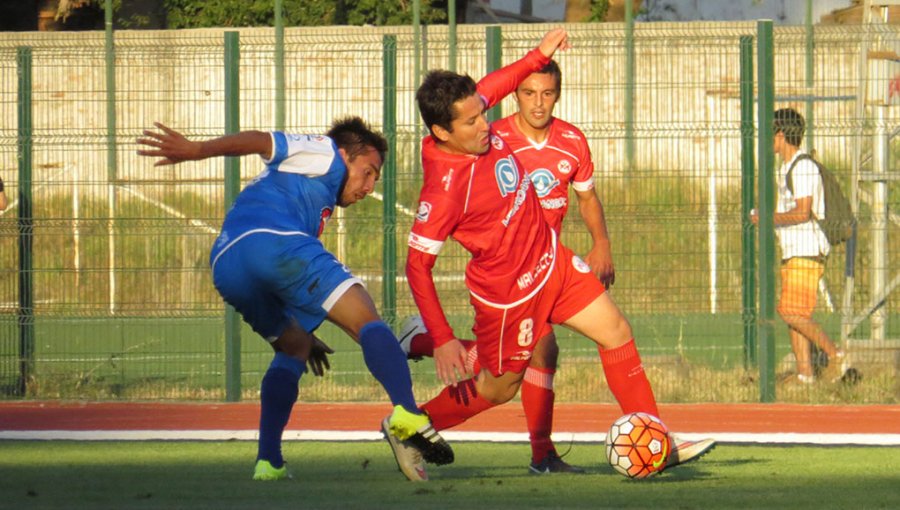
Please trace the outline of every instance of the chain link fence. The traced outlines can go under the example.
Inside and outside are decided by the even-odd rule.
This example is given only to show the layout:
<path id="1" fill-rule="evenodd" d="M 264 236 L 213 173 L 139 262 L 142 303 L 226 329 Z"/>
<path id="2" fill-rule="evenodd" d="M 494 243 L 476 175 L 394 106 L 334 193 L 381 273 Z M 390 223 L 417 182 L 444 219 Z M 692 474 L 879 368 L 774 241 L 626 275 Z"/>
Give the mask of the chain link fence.
<path id="1" fill-rule="evenodd" d="M 480 79 L 497 58 L 509 64 L 535 46 L 548 26 L 503 24 L 500 48 L 491 48 L 486 26 L 460 25 L 452 52 L 446 27 L 287 28 L 283 39 L 283 97 L 279 93 L 278 43 L 273 29 L 239 29 L 239 98 L 226 95 L 224 30 L 117 31 L 112 60 L 102 33 L 0 34 L 0 172 L 11 205 L 0 217 L 0 398 L 224 399 L 226 378 L 224 307 L 209 279 L 208 253 L 225 211 L 224 159 L 159 168 L 137 155 L 134 140 L 157 120 L 199 139 L 224 134 L 227 101 L 237 101 L 240 129 L 274 130 L 280 117 L 289 132 L 323 133 L 338 116 L 360 115 L 396 139 L 396 202 L 385 205 L 382 182 L 373 197 L 335 215 L 322 239 L 365 282 L 386 318 L 394 323 L 416 312 L 403 276 L 405 246 L 420 185 L 419 142 L 426 133 L 415 108 L 414 93 L 426 69 L 452 68 Z M 596 187 L 605 209 L 617 276 L 610 294 L 630 319 L 656 395 L 663 402 L 759 401 L 758 371 L 747 332 L 751 314 L 742 292 L 758 275 L 747 266 L 742 182 L 741 38 L 756 38 L 756 23 L 637 24 L 631 38 L 622 23 L 567 25 L 574 48 L 556 58 L 563 70 L 562 95 L 553 114 L 582 128 L 593 149 Z M 874 173 L 880 161 L 888 177 L 858 180 L 860 232 L 853 279 L 847 278 L 843 245 L 829 259 L 817 316 L 835 340 L 844 336 L 865 372 L 860 384 L 850 387 L 821 385 L 799 392 L 779 391 L 778 399 L 805 402 L 895 402 L 898 398 L 896 338 L 900 337 L 897 299 L 889 293 L 899 266 L 890 256 L 896 247 L 898 189 L 891 178 L 898 112 L 887 97 L 877 107 L 872 97 L 888 90 L 894 64 L 889 58 L 873 73 L 864 48 L 894 50 L 895 28 L 816 27 L 812 52 L 803 27 L 778 27 L 775 32 L 776 108 L 791 106 L 811 118 L 807 142 L 850 190 L 854 175 Z M 358 347 L 338 329 L 325 324 L 320 335 L 336 349 L 330 374 L 302 382 L 302 400 L 382 400 L 382 391 L 367 372 Z M 610 401 L 595 346 L 587 340 L 558 327 L 561 356 L 555 387 L 559 401 Z M 468 337 L 472 316 L 462 276 L 468 254 L 448 242 L 435 269 L 439 293 L 458 335 Z M 245 327 L 238 340 L 240 398 L 253 398 L 272 354 L 267 344 Z M 394 57 L 396 69 L 396 127 L 384 126 L 385 61 Z M 583 254 L 591 243 L 576 210 L 569 213 L 561 240 Z M 420 401 L 438 390 L 430 361 L 411 364 Z M 775 323 L 778 373 L 794 368 L 785 326 Z M 263 168 L 259 159 L 240 159 L 241 181 L 248 182 Z M 395 296 L 384 286 L 384 274 L 398 274 Z M 842 294 L 849 284 L 851 317 L 842 313 Z M 384 242 L 394 242 L 398 260 L 385 259 Z M 503 101 L 500 115 L 515 113 L 514 101 Z M 30 105 L 30 125 L 23 122 L 23 105 Z M 385 207 L 397 220 L 385 223 Z M 875 320 L 865 312 L 874 301 Z"/>

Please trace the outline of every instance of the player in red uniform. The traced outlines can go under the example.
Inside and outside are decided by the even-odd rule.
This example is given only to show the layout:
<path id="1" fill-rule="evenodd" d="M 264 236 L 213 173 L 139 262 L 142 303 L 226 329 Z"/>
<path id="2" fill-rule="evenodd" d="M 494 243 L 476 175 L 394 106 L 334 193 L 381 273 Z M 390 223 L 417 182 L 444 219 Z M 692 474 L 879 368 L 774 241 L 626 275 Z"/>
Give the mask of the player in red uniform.
<path id="1" fill-rule="evenodd" d="M 558 237 L 568 208 L 568 185 L 574 188 L 581 217 L 593 240 L 593 245 L 585 260 L 607 288 L 614 282 L 615 275 L 602 205 L 594 190 L 592 157 L 586 138 L 577 127 L 553 116 L 553 110 L 561 91 L 562 72 L 556 62 L 552 61 L 527 77 L 514 91 L 519 111 L 492 124 L 493 132 L 510 146 L 518 161 L 527 171 L 540 201 L 545 219 Z M 583 473 L 583 469 L 564 462 L 559 456 L 551 439 L 554 400 L 553 383 L 559 351 L 555 336 L 552 331 L 538 341 L 521 385 L 521 398 L 529 431 L 532 455 L 529 473 L 546 474 L 558 472 Z M 401 343 L 412 359 L 433 355 L 433 339 L 426 333 L 419 317 L 411 317 L 398 336 L 407 341 Z M 474 342 L 466 340 L 462 342 L 469 352 L 467 360 L 472 365 L 478 357 Z"/>
<path id="2" fill-rule="evenodd" d="M 415 300 L 435 344 L 434 357 L 438 377 L 449 386 L 423 406 L 438 431 L 449 428 L 488 408 L 510 400 L 519 389 L 537 341 L 551 332 L 551 323 L 565 325 L 597 342 L 608 385 L 625 413 L 641 411 L 658 416 L 655 399 L 634 342 L 629 324 L 586 263 L 558 241 L 555 232 L 548 226 L 528 175 L 513 155 L 509 146 L 492 132 L 483 112 L 515 89 L 522 80 L 548 63 L 555 50 L 569 48 L 566 31 L 558 28 L 547 33 L 538 47 L 520 60 L 484 78 L 476 85 L 470 77 L 440 70 L 429 73 L 416 94 L 419 111 L 432 134 L 423 140 L 424 177 L 417 217 L 410 233 L 406 273 Z M 444 241 L 451 236 L 473 255 L 466 268 L 466 282 L 475 312 L 474 332 L 481 369 L 476 377 L 467 379 L 466 350 L 454 334 L 441 307 L 431 272 Z M 397 458 L 416 463 L 415 456 L 397 454 Z"/>

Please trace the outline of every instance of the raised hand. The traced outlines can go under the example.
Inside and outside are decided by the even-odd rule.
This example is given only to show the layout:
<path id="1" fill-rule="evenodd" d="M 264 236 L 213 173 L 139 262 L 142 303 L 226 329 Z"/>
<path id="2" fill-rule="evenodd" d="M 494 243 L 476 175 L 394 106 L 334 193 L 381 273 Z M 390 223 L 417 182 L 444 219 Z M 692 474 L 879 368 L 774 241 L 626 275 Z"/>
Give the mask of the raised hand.
<path id="1" fill-rule="evenodd" d="M 193 142 L 187 139 L 180 133 L 158 122 L 153 123 L 161 132 L 147 130 L 143 131 L 144 138 L 138 138 L 137 143 L 144 146 L 153 147 L 153 149 L 142 149 L 137 151 L 138 155 L 162 158 L 155 162 L 153 166 L 160 166 L 176 164 L 184 161 L 202 159 L 199 142 Z"/>
<path id="2" fill-rule="evenodd" d="M 568 40 L 568 35 L 565 29 L 561 28 L 557 28 L 552 30 L 551 30 L 545 34 L 538 46 L 539 51 L 546 57 L 552 57 L 557 50 L 564 51 L 570 48 L 571 46 Z"/>

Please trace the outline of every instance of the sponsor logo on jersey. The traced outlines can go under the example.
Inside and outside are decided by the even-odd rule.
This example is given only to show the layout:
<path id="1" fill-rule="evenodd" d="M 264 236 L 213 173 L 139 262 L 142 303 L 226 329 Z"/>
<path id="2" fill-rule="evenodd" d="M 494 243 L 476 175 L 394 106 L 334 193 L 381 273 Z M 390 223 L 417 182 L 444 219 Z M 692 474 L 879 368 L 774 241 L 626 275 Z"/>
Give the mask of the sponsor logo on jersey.
<path id="1" fill-rule="evenodd" d="M 523 351 L 518 351 L 511 355 L 509 359 L 511 360 L 520 361 L 530 360 L 532 356 L 532 352 L 525 350 L 521 350 Z"/>
<path id="2" fill-rule="evenodd" d="M 442 177 L 441 180 L 443 187 L 444 191 L 449 191 L 450 185 L 452 181 L 454 170 L 453 168 L 450 168 L 447 174 Z"/>
<path id="3" fill-rule="evenodd" d="M 513 156 L 498 159 L 495 164 L 495 177 L 500 191 L 501 197 L 505 197 L 511 193 L 515 192 L 519 185 L 520 174 L 515 160 Z"/>
<path id="4" fill-rule="evenodd" d="M 580 136 L 575 132 L 571 130 L 566 130 L 562 131 L 561 136 L 568 139 L 579 140 Z"/>
<path id="5" fill-rule="evenodd" d="M 437 256 L 442 248 L 443 242 L 430 239 L 426 237 L 418 235 L 411 231 L 408 238 L 408 246 L 419 251 Z"/>
<path id="6" fill-rule="evenodd" d="M 560 181 L 556 177 L 549 169 L 541 168 L 530 173 L 529 176 L 539 198 L 545 197 L 552 192 L 553 189 L 560 185 Z"/>
<path id="7" fill-rule="evenodd" d="M 498 137 L 491 133 L 490 138 L 490 142 L 494 149 L 499 150 L 503 149 L 503 143 L 502 139 Z"/>
<path id="8" fill-rule="evenodd" d="M 521 184 L 516 193 L 514 202 L 512 207 L 507 214 L 502 222 L 504 227 L 508 226 L 512 218 L 518 211 L 525 200 L 526 199 L 528 190 L 531 184 L 531 179 L 526 178 L 521 180 Z"/>
<path id="9" fill-rule="evenodd" d="M 563 174 L 567 174 L 571 172 L 572 169 L 571 164 L 568 160 L 562 159 L 564 160 L 560 160 L 557 166 L 558 171 Z"/>
<path id="10" fill-rule="evenodd" d="M 572 260 L 572 264 L 576 271 L 586 274 L 591 272 L 590 266 L 579 257 L 577 255 L 573 255 Z"/>
<path id="11" fill-rule="evenodd" d="M 326 207 L 322 209 L 320 216 L 320 222 L 319 227 L 317 233 L 317 237 L 320 237 L 323 232 L 325 226 L 332 214 L 332 208 Z"/>
<path id="12" fill-rule="evenodd" d="M 559 198 L 543 199 L 539 201 L 543 209 L 552 210 L 565 208 L 567 205 L 567 197 L 557 197 Z"/>
<path id="13" fill-rule="evenodd" d="M 419 205 L 416 216 L 416 220 L 424 223 L 428 221 L 432 207 L 432 205 L 428 202 L 422 201 Z"/>
<path id="14" fill-rule="evenodd" d="M 517 285 L 520 290 L 524 290 L 531 286 L 538 280 L 540 275 L 552 265 L 554 258 L 553 250 L 551 250 L 543 254 L 538 260 L 534 268 L 530 271 L 521 275 L 517 279 Z"/>

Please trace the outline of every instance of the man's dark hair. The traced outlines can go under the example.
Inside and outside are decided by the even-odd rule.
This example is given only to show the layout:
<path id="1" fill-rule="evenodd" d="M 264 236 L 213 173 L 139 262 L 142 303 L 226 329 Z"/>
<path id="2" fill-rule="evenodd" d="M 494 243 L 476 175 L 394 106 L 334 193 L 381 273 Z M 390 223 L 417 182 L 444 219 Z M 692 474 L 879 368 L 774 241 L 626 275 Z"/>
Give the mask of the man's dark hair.
<path id="1" fill-rule="evenodd" d="M 784 108 L 774 112 L 773 134 L 783 133 L 787 143 L 798 148 L 801 144 L 805 128 L 805 123 L 803 118 L 797 111 L 792 108 Z"/>
<path id="2" fill-rule="evenodd" d="M 558 65 L 554 60 L 550 60 L 550 62 L 541 68 L 537 73 L 542 74 L 548 74 L 552 76 L 555 80 L 555 89 L 558 95 L 561 92 L 562 78 L 561 70 Z"/>
<path id="3" fill-rule="evenodd" d="M 452 132 L 451 123 L 455 118 L 456 112 L 453 107 L 454 103 L 469 97 L 477 93 L 475 81 L 469 75 L 461 75 L 454 72 L 443 70 L 435 70 L 428 73 L 416 93 L 416 99 L 419 110 L 425 124 L 431 131 L 434 124 Z"/>
<path id="4" fill-rule="evenodd" d="M 381 133 L 373 130 L 362 118 L 355 116 L 348 116 L 334 121 L 326 135 L 334 141 L 338 148 L 344 149 L 351 160 L 373 148 L 377 151 L 384 162 L 388 147 L 387 142 Z"/>

